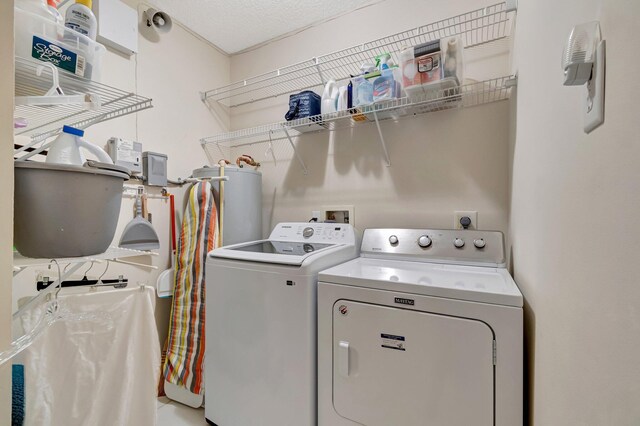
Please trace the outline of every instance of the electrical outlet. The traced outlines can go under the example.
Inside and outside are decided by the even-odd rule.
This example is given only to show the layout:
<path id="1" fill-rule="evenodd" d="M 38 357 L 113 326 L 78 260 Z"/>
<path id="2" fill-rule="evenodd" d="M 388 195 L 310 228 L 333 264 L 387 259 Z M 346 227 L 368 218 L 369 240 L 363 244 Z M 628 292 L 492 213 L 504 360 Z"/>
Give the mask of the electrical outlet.
<path id="1" fill-rule="evenodd" d="M 471 218 L 471 223 L 468 229 L 478 229 L 477 226 L 478 211 L 454 211 L 454 224 L 453 229 L 464 229 L 460 222 L 460 219 L 465 216 Z"/>
<path id="2" fill-rule="evenodd" d="M 325 206 L 321 207 L 322 213 L 320 217 L 320 221 L 327 222 L 332 222 L 350 224 L 354 226 L 355 220 L 354 209 L 354 205 L 342 205 L 340 206 Z"/>
<path id="3" fill-rule="evenodd" d="M 317 222 L 320 221 L 321 213 L 320 211 L 312 211 L 312 214 L 311 218 Z"/>

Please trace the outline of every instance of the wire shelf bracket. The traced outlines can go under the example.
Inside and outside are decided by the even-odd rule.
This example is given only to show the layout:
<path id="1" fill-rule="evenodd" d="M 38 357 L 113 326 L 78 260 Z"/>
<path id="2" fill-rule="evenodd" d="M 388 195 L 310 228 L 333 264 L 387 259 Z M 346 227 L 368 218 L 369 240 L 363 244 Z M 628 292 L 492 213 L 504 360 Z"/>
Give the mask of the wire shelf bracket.
<path id="1" fill-rule="evenodd" d="M 290 144 L 301 167 L 303 171 L 304 175 L 308 175 L 308 170 L 297 149 L 295 144 L 292 139 L 286 126 L 283 126 L 283 130 Z"/>
<path id="2" fill-rule="evenodd" d="M 391 167 L 391 163 L 389 155 L 386 144 L 380 125 L 380 121 L 378 118 L 377 112 L 374 109 L 373 114 L 376 125 L 381 145 L 385 159 L 387 167 Z"/>

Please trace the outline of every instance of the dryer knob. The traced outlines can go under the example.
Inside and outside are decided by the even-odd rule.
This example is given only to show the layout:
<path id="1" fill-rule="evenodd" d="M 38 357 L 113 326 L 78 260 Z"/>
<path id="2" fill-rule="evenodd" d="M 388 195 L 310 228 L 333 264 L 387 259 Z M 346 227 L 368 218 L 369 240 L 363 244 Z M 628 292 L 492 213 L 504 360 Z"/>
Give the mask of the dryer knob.
<path id="1" fill-rule="evenodd" d="M 395 235 L 391 235 L 389 238 L 389 240 L 390 244 L 394 245 L 398 244 L 399 241 L 397 236 Z"/>
<path id="2" fill-rule="evenodd" d="M 483 238 L 479 238 L 474 240 L 474 244 L 476 248 L 481 249 L 485 247 L 486 245 L 486 243 L 484 239 Z"/>
<path id="3" fill-rule="evenodd" d="M 419 237 L 418 241 L 418 245 L 423 248 L 426 248 L 432 245 L 432 241 L 430 237 L 426 235 L 423 235 Z"/>
<path id="4" fill-rule="evenodd" d="M 314 235 L 314 229 L 310 227 L 305 227 L 303 231 L 303 237 L 305 238 L 309 238 Z"/>
<path id="5" fill-rule="evenodd" d="M 454 245 L 456 248 L 460 248 L 464 247 L 465 243 L 465 241 L 464 240 L 460 238 L 456 238 L 454 241 Z"/>

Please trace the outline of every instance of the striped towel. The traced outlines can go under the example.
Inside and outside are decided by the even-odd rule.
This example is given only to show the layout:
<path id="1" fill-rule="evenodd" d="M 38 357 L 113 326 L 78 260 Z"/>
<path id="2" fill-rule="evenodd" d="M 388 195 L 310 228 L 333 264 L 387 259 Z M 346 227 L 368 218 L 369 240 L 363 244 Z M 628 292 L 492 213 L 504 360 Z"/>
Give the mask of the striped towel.
<path id="1" fill-rule="evenodd" d="M 205 262 L 207 253 L 215 248 L 218 235 L 218 216 L 210 182 L 199 182 L 191 188 L 187 207 L 185 212 L 177 248 L 175 270 L 173 303 L 170 321 L 168 343 L 164 368 L 164 377 L 169 382 L 186 389 L 195 394 L 202 395 L 204 388 L 203 364 L 205 351 Z"/>

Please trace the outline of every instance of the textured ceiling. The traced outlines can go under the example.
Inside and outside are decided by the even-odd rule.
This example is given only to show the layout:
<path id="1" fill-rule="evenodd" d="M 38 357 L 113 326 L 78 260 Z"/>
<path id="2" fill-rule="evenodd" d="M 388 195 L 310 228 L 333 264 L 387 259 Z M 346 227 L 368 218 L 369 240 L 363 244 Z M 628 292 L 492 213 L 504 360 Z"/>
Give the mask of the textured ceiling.
<path id="1" fill-rule="evenodd" d="M 281 36 L 356 9 L 366 5 L 379 2 L 381 0 L 153 0 L 153 3 L 190 29 L 226 52 L 232 54 Z"/>

